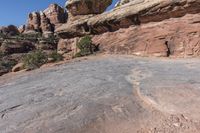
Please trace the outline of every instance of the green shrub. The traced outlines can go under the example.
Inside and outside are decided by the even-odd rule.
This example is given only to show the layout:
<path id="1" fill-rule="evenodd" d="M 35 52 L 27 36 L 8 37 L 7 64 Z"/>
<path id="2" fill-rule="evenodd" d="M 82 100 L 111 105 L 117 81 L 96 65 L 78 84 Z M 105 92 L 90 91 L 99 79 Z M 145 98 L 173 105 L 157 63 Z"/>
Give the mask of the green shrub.
<path id="1" fill-rule="evenodd" d="M 52 62 L 56 62 L 61 61 L 63 60 L 63 56 L 55 51 L 48 56 L 48 57 L 52 59 Z"/>
<path id="2" fill-rule="evenodd" d="M 17 62 L 12 60 L 0 60 L 0 69 L 4 69 L 11 70 L 13 67 L 14 66 L 18 63 Z"/>
<path id="3" fill-rule="evenodd" d="M 90 36 L 87 36 L 83 37 L 77 44 L 77 46 L 80 50 L 80 52 L 76 53 L 75 57 L 87 56 L 88 55 L 92 54 L 98 50 L 98 47 L 93 44 L 92 43 L 91 37 Z"/>
<path id="4" fill-rule="evenodd" d="M 31 53 L 28 54 L 28 56 L 27 54 L 23 60 L 24 66 L 25 68 L 30 70 L 38 68 L 44 64 L 47 63 L 48 58 L 46 54 L 44 52 L 40 51 L 35 51 Z"/>
<path id="5" fill-rule="evenodd" d="M 5 54 L 1 51 L 0 52 L 0 59 L 4 57 Z"/>

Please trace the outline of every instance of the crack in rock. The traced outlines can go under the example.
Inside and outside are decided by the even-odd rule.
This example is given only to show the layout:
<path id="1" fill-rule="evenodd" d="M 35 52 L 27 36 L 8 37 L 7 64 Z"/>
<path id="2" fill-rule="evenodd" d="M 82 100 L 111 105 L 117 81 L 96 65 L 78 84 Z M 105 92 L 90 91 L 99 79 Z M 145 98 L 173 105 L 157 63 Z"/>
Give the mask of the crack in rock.
<path id="1" fill-rule="evenodd" d="M 6 113 L 10 112 L 16 109 L 17 108 L 21 107 L 22 105 L 23 104 L 18 104 L 20 105 L 13 106 L 3 110 L 3 111 L 0 112 L 1 116 L 1 120 L 2 119 L 5 117 Z"/>

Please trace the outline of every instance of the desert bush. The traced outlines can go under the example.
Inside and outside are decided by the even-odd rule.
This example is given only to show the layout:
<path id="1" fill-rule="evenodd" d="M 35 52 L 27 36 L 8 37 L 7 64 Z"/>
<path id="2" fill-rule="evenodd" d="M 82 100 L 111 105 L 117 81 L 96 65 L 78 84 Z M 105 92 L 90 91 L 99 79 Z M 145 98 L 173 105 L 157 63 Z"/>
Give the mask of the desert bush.
<path id="1" fill-rule="evenodd" d="M 52 59 L 51 61 L 54 62 L 62 61 L 63 60 L 63 56 L 55 51 L 51 53 L 51 55 L 50 53 L 48 57 Z"/>
<path id="2" fill-rule="evenodd" d="M 4 57 L 5 54 L 1 51 L 0 52 L 0 59 Z"/>
<path id="3" fill-rule="evenodd" d="M 10 60 L 0 60 L 0 69 L 7 69 L 8 71 L 12 69 L 12 67 L 16 65 L 18 63 L 16 61 Z"/>
<path id="4" fill-rule="evenodd" d="M 44 64 L 47 63 L 48 57 L 44 52 L 40 51 L 34 51 L 34 52 L 27 54 L 23 60 L 24 66 L 25 68 L 30 70 L 38 68 Z"/>
<path id="5" fill-rule="evenodd" d="M 77 44 L 77 46 L 80 50 L 80 52 L 76 53 L 75 57 L 87 56 L 88 55 L 92 54 L 98 50 L 98 47 L 93 44 L 92 45 L 92 40 L 90 39 L 93 39 L 89 36 L 87 36 L 83 37 Z"/>

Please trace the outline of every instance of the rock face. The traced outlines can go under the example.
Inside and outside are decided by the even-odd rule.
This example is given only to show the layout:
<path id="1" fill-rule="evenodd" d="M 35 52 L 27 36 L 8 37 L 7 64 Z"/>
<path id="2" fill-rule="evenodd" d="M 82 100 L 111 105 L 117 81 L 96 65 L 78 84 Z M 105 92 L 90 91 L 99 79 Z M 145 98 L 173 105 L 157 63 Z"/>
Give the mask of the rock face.
<path id="1" fill-rule="evenodd" d="M 73 16 L 80 15 L 97 14 L 103 13 L 106 9 L 108 6 L 112 4 L 112 0 L 68 0 L 66 3 L 66 7 L 68 10 Z"/>
<path id="2" fill-rule="evenodd" d="M 1 46 L 0 49 L 0 51 L 6 54 L 10 54 L 21 53 L 26 53 L 34 49 L 35 49 L 35 47 L 33 43 L 28 41 L 20 41 L 12 40 L 10 41 L 4 41 Z"/>
<path id="3" fill-rule="evenodd" d="M 124 1 L 121 1 L 121 5 L 115 9 L 113 11 L 93 16 L 85 19 L 81 19 L 65 24 L 57 29 L 57 33 L 61 38 L 66 39 L 77 37 L 81 37 L 87 35 L 95 35 L 93 39 L 94 43 L 100 44 L 101 51 L 102 50 L 109 53 L 117 53 L 132 54 L 146 56 L 167 56 L 171 55 L 183 57 L 192 56 L 199 56 L 199 38 L 200 34 L 198 30 L 200 25 L 200 19 L 199 21 L 200 11 L 200 1 L 196 0 L 169 1 L 163 0 L 132 0 L 128 3 L 123 5 Z"/>
<path id="4" fill-rule="evenodd" d="M 40 29 L 40 14 L 37 12 L 33 12 L 29 14 L 28 19 L 28 23 L 26 29 L 28 31 L 32 30 L 38 32 L 42 31 Z"/>
<path id="5" fill-rule="evenodd" d="M 26 28 L 25 33 L 28 33 L 32 31 L 39 32 L 41 32 L 45 34 L 49 34 L 53 33 L 55 28 L 59 26 L 63 23 L 65 23 L 67 19 L 67 15 L 64 9 L 59 6 L 56 4 L 51 4 L 46 10 L 39 12 L 33 12 L 29 14 L 28 21 Z"/>
<path id="6" fill-rule="evenodd" d="M 59 24 L 65 23 L 67 20 L 67 14 L 64 9 L 59 6 L 56 4 L 51 4 L 47 9 L 43 11 L 43 12 L 49 20 L 53 27 L 56 27 L 61 25 Z"/>
<path id="7" fill-rule="evenodd" d="M 42 50 L 44 52 L 49 53 L 57 50 L 57 43 L 52 41 L 48 41 L 42 40 L 37 43 L 39 44 L 36 44 L 36 49 L 38 50 Z"/>
<path id="8" fill-rule="evenodd" d="M 5 35 L 12 36 L 19 34 L 18 28 L 17 27 L 13 25 L 10 25 L 6 27 L 0 27 L 0 33 Z"/>
<path id="9" fill-rule="evenodd" d="M 118 5 L 116 6 L 120 6 L 126 4 L 130 2 L 144 2 L 144 0 L 119 0 Z"/>
<path id="10" fill-rule="evenodd" d="M 46 36 L 53 34 L 53 30 L 54 32 L 52 24 L 51 25 L 50 21 L 43 12 L 40 12 L 41 24 L 40 26 L 42 31 L 45 37 Z"/>
<path id="11" fill-rule="evenodd" d="M 73 55 L 75 55 L 77 51 L 76 45 L 79 39 L 80 38 L 73 38 L 71 39 L 60 39 L 58 43 L 58 45 L 57 52 L 61 54 L 70 53 Z"/>
<path id="12" fill-rule="evenodd" d="M 188 14 L 181 18 L 174 18 L 162 21 L 163 22 L 157 22 L 145 24 L 141 26 L 135 27 L 130 27 L 127 29 L 121 29 L 115 32 L 110 32 L 99 35 L 94 36 L 93 41 L 96 44 L 100 44 L 100 49 L 109 53 L 131 54 L 143 56 L 153 55 L 154 56 L 173 56 L 177 57 L 200 56 L 200 33 L 199 29 L 200 25 L 200 14 Z"/>
<path id="13" fill-rule="evenodd" d="M 59 35 L 64 38 L 68 38 L 69 34 L 75 36 L 73 37 L 79 36 L 83 36 L 89 32 L 89 34 L 101 34 L 107 32 L 112 32 L 120 29 L 121 28 L 126 28 L 132 25 L 136 26 L 151 22 L 158 22 L 167 19 L 179 17 L 183 16 L 186 14 L 190 13 L 194 14 L 200 12 L 200 3 L 198 0 L 194 0 L 192 1 L 190 0 L 176 1 L 156 0 L 152 1 L 147 0 L 143 1 L 138 1 L 137 3 L 134 1 L 124 5 L 111 12 L 109 12 L 94 16 L 87 19 L 78 20 L 74 22 L 71 24 L 65 24 L 56 30 L 58 34 Z"/>

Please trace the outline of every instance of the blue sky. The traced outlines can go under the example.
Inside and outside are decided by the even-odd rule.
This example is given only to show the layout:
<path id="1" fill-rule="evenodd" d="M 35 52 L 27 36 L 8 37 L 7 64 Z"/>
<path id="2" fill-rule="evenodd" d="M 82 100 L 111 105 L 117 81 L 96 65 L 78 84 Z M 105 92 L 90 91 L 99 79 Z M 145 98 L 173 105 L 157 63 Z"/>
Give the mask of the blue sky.
<path id="1" fill-rule="evenodd" d="M 13 24 L 17 26 L 27 23 L 26 22 L 28 14 L 29 13 L 33 11 L 38 11 L 43 10 L 47 8 L 49 4 L 54 3 L 56 3 L 62 6 L 64 6 L 64 4 L 66 0 L 1 0 L 0 3 L 0 26 L 5 26 L 11 24 Z M 112 7 L 116 2 L 117 0 L 113 0 L 113 2 Z"/>

